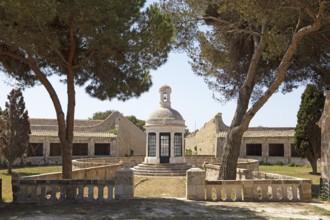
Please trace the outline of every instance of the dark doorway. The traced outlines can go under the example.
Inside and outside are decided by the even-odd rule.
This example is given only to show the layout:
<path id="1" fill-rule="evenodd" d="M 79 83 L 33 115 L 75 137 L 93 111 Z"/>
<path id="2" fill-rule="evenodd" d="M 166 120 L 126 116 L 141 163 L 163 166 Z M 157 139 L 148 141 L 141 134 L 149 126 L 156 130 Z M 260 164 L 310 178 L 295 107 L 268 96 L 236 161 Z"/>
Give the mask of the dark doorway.
<path id="1" fill-rule="evenodd" d="M 169 163 L 170 155 L 170 133 L 160 133 L 160 163 Z"/>

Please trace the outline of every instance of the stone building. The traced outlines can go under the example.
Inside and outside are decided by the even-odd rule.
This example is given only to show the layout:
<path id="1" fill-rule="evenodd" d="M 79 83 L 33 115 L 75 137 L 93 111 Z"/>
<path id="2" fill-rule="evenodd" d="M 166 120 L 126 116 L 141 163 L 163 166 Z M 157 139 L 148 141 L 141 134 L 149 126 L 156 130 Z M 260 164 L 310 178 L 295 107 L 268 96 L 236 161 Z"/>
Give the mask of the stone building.
<path id="1" fill-rule="evenodd" d="M 136 126 L 119 112 L 115 111 L 104 120 L 75 120 L 73 146 L 73 158 L 94 157 L 105 157 L 103 156 L 119 157 L 137 155 L 145 155 L 145 148 L 146 142 L 145 137 L 145 133 Z M 40 119 L 30 118 L 31 133 L 30 140 L 31 146 L 23 158 L 16 161 L 16 163 L 37 164 L 61 164 L 61 150 L 58 135 L 57 119 Z"/>
<path id="2" fill-rule="evenodd" d="M 275 164 L 277 163 L 288 164 L 293 163 L 299 165 L 303 165 L 308 163 L 306 159 L 301 159 L 297 154 L 294 147 L 294 128 L 277 128 L 255 127 L 250 128 L 244 133 L 240 150 L 240 158 L 248 158 L 257 159 L 263 163 Z M 223 143 L 227 134 L 228 126 L 224 124 L 221 113 L 219 113 L 202 127 L 201 129 L 189 135 L 185 139 L 185 150 L 187 154 L 196 155 L 210 155 L 221 156 Z"/>

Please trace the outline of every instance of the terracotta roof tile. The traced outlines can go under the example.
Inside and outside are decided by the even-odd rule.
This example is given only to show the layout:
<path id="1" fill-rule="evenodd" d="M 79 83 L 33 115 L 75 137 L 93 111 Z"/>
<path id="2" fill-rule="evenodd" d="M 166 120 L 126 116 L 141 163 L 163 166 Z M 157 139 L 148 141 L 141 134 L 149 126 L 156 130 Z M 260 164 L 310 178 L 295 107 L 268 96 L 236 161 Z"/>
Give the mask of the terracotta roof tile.
<path id="1" fill-rule="evenodd" d="M 112 133 L 106 132 L 88 132 L 78 131 L 74 131 L 74 137 L 97 137 L 101 138 L 105 137 L 106 138 L 112 138 L 116 137 L 116 135 Z M 31 130 L 31 136 L 46 137 L 57 137 L 58 135 L 58 131 L 56 130 Z"/>
<path id="2" fill-rule="evenodd" d="M 295 129 L 293 128 L 270 128 L 260 127 L 256 127 L 254 128 L 249 128 L 243 135 L 244 138 L 253 137 L 294 137 L 295 131 Z M 222 131 L 223 132 L 219 132 L 218 135 L 220 137 L 225 137 L 227 133 Z"/>

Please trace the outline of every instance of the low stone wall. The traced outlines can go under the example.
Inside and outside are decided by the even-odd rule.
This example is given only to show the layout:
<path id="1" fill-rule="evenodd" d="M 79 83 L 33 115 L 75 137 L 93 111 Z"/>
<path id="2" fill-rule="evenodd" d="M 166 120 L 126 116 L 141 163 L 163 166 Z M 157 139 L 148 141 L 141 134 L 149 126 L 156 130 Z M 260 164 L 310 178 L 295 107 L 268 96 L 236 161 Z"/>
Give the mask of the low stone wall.
<path id="1" fill-rule="evenodd" d="M 128 199 L 133 198 L 134 194 L 133 173 L 132 169 L 121 169 L 116 172 L 113 180 L 87 179 L 48 179 L 44 176 L 39 178 L 34 177 L 22 178 L 18 175 L 13 175 L 12 181 L 13 199 L 14 203 L 62 202 L 61 201 L 69 200 L 79 202 L 104 202 L 111 201 L 115 199 Z M 53 178 L 55 175 L 48 175 Z"/>
<path id="2" fill-rule="evenodd" d="M 123 164 L 119 163 L 117 164 L 113 164 L 100 166 L 96 167 L 92 167 L 81 169 L 77 169 L 72 171 L 72 179 L 77 179 L 98 180 L 114 180 L 115 174 L 116 172 L 122 168 L 123 168 Z M 62 179 L 62 173 L 60 172 L 53 172 L 55 173 L 51 173 L 36 175 L 34 175 L 22 177 L 22 179 L 27 180 L 58 180 Z"/>
<path id="3" fill-rule="evenodd" d="M 195 156 L 185 156 L 186 162 L 191 164 L 195 166 L 195 167 L 204 168 L 204 165 L 207 164 L 219 164 L 220 160 L 220 158 L 219 157 L 211 156 L 193 155 Z M 239 158 L 237 168 L 247 169 L 257 171 L 259 170 L 259 161 L 255 159 L 251 159 Z"/>
<path id="4" fill-rule="evenodd" d="M 146 156 L 133 156 L 129 157 L 97 157 L 82 159 L 77 159 L 72 162 L 77 164 L 80 163 L 85 163 L 87 167 L 88 166 L 95 164 L 111 164 L 122 163 L 124 168 L 130 168 L 135 166 L 143 162 L 145 157 Z"/>
<path id="5" fill-rule="evenodd" d="M 297 202 L 295 201 L 303 202 L 307 202 L 311 201 L 311 188 L 312 184 L 311 180 L 291 177 L 274 174 L 270 174 L 256 171 L 251 171 L 244 169 L 238 169 L 237 180 L 215 180 L 215 167 L 206 166 L 206 171 L 199 168 L 194 168 L 187 171 L 187 184 L 186 195 L 187 199 L 205 201 L 231 201 L 229 202 L 237 201 L 270 202 L 274 201 L 281 202 Z"/>

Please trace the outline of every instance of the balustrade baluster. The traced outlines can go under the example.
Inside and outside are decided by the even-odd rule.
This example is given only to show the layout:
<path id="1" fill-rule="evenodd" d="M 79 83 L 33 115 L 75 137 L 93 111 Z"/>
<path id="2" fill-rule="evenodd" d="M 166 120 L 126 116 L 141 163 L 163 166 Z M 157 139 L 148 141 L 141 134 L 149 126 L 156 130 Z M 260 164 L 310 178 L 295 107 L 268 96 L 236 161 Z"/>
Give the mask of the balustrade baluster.
<path id="1" fill-rule="evenodd" d="M 292 193 L 293 197 L 292 201 L 299 201 L 298 197 L 298 193 L 297 190 L 298 192 L 298 187 L 296 185 L 292 185 Z"/>
<path id="2" fill-rule="evenodd" d="M 88 201 L 93 201 L 93 197 L 94 189 L 93 191 L 94 186 L 92 185 L 88 185 L 88 197 L 85 199 Z"/>
<path id="3" fill-rule="evenodd" d="M 205 189 L 206 187 L 206 199 L 207 201 L 211 201 L 212 199 L 212 190 L 213 186 L 211 185 L 206 185 Z"/>
<path id="4" fill-rule="evenodd" d="M 51 197 L 50 199 L 52 202 L 56 202 L 57 201 L 56 194 L 56 185 L 52 184 L 51 187 Z"/>
<path id="5" fill-rule="evenodd" d="M 283 196 L 282 200 L 284 201 L 288 201 L 289 200 L 288 197 L 288 192 L 287 194 L 288 186 L 287 185 L 283 185 L 282 188 L 282 198 Z"/>
<path id="6" fill-rule="evenodd" d="M 224 188 L 225 188 L 226 196 L 226 200 L 224 201 L 232 201 L 231 197 L 232 189 L 231 191 L 232 187 L 233 186 L 227 185 L 225 185 Z"/>
<path id="7" fill-rule="evenodd" d="M 242 196 L 242 186 L 240 185 L 238 185 L 235 187 L 236 197 L 235 201 L 243 201 Z"/>
<path id="8" fill-rule="evenodd" d="M 268 185 L 261 185 L 262 194 L 261 201 L 269 201 L 269 199 L 267 195 L 268 193 Z"/>
<path id="9" fill-rule="evenodd" d="M 114 186 L 111 184 L 112 185 L 108 185 L 108 198 L 109 200 L 113 200 L 114 198 L 113 194 L 114 195 L 113 189 L 114 191 Z"/>
<path id="10" fill-rule="evenodd" d="M 100 185 L 99 183 L 98 188 L 98 200 L 100 201 L 104 201 L 105 200 L 103 196 L 103 190 L 104 192 L 103 188 L 104 190 L 104 185 Z"/>
<path id="11" fill-rule="evenodd" d="M 59 200 L 62 201 L 66 199 L 66 186 L 65 185 L 61 185 L 60 188 L 60 196 Z"/>

